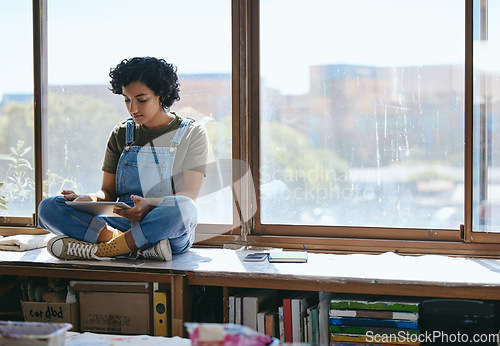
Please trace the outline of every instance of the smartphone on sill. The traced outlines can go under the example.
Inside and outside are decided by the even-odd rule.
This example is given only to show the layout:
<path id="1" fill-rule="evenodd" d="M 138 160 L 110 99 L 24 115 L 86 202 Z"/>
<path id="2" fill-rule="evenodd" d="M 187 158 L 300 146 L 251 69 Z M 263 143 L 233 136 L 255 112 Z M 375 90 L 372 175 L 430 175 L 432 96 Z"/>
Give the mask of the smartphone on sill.
<path id="1" fill-rule="evenodd" d="M 249 253 L 244 257 L 243 261 L 252 262 L 261 262 L 266 260 L 268 256 L 268 253 Z"/>

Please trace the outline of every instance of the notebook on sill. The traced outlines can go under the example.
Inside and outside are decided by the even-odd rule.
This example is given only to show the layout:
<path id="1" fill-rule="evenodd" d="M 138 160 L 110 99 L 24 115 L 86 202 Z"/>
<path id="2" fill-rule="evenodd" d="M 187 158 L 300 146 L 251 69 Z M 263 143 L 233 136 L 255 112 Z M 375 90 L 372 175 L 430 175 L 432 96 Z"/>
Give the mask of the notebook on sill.
<path id="1" fill-rule="evenodd" d="M 120 217 L 120 215 L 114 213 L 114 208 L 120 208 L 125 209 L 132 208 L 123 202 L 99 201 L 100 202 L 86 201 L 66 201 L 66 203 L 72 207 L 96 216 Z"/>
<path id="2" fill-rule="evenodd" d="M 303 263 L 307 262 L 308 258 L 308 253 L 305 251 L 289 251 L 275 250 L 271 250 L 268 257 L 269 258 L 269 262 L 274 263 Z"/>

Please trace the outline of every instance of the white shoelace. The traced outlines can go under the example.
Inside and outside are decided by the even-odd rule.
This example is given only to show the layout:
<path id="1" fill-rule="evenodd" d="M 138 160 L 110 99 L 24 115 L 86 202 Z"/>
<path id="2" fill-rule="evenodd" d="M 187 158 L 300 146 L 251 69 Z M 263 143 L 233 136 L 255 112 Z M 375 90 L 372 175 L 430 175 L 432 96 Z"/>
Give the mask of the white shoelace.
<path id="1" fill-rule="evenodd" d="M 151 257 L 162 258 L 162 256 L 161 256 L 155 251 L 155 247 L 154 246 L 145 250 L 141 251 L 141 255 L 144 257 Z"/>
<path id="2" fill-rule="evenodd" d="M 72 256 L 76 256 L 82 258 L 102 260 L 108 259 L 107 258 L 96 256 L 95 254 L 97 250 L 97 245 L 95 244 L 87 244 L 68 241 L 67 246 L 67 254 Z"/>

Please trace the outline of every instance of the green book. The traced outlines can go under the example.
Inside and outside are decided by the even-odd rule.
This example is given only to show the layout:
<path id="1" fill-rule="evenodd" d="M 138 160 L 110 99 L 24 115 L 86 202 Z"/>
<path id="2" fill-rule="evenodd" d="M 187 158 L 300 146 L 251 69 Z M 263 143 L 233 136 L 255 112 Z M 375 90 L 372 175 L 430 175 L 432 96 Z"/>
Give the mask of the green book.
<path id="1" fill-rule="evenodd" d="M 312 323 L 312 343 L 315 344 L 319 343 L 318 336 L 319 329 L 318 318 L 318 313 L 317 304 L 315 307 L 311 309 Z"/>
<path id="2" fill-rule="evenodd" d="M 331 301 L 330 309 L 352 309 L 359 310 L 357 309 L 374 310 L 398 311 L 405 312 L 418 312 L 420 307 L 421 299 L 414 297 L 386 296 L 360 295 L 340 294 L 335 296 Z"/>

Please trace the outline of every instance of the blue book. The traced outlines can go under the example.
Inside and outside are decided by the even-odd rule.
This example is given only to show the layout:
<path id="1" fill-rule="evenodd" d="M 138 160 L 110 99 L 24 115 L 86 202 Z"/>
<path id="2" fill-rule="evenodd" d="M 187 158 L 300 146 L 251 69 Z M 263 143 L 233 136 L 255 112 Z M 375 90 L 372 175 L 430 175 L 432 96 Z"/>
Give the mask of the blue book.
<path id="1" fill-rule="evenodd" d="M 414 329 L 418 329 L 418 321 L 390 320 L 380 319 L 362 318 L 340 317 L 329 317 L 329 325 L 357 326 L 385 327 L 397 328 Z"/>

